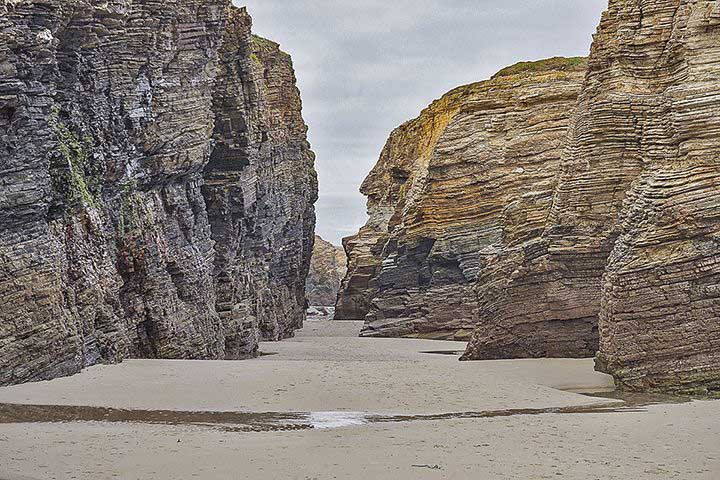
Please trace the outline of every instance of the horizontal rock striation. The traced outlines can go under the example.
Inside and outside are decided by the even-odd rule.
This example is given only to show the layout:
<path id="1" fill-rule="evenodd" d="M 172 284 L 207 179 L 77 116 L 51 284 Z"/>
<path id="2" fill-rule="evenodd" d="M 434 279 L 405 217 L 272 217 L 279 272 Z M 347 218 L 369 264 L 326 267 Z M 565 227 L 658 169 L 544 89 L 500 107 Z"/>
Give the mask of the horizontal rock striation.
<path id="1" fill-rule="evenodd" d="M 278 340 L 292 336 L 295 329 L 301 328 L 305 313 L 305 280 L 308 274 L 313 246 L 315 221 L 314 204 L 317 198 L 317 178 L 313 167 L 314 157 L 306 138 L 307 128 L 301 116 L 301 101 L 290 57 L 275 43 L 251 34 L 251 20 L 244 10 L 231 11 L 224 43 L 220 53 L 220 63 L 213 105 L 216 116 L 214 138 L 217 142 L 204 173 L 204 193 L 213 234 L 216 241 L 215 274 L 217 285 L 217 309 L 225 324 L 232 325 L 235 335 L 226 337 L 227 349 L 240 357 L 255 352 L 259 335 L 264 340 Z"/>
<path id="2" fill-rule="evenodd" d="M 381 255 L 387 236 L 386 232 L 383 227 L 366 224 L 357 234 L 343 239 L 343 246 L 347 259 L 347 271 L 342 280 L 338 293 L 335 306 L 335 320 L 364 320 L 369 310 L 372 299 L 376 290 L 371 284 L 376 275 L 381 262 Z"/>
<path id="3" fill-rule="evenodd" d="M 611 0 L 596 35 L 589 62 L 589 70 L 561 166 L 553 204 L 538 259 L 523 267 L 519 281 L 532 284 L 537 297 L 526 296 L 521 308 L 533 313 L 538 303 L 532 298 L 544 298 L 554 317 L 570 324 L 583 324 L 599 317 L 600 351 L 597 357 L 598 369 L 614 375 L 619 388 L 690 393 L 717 393 L 720 389 L 720 319 L 718 245 L 720 202 L 718 197 L 720 137 L 720 101 L 715 90 L 720 74 L 720 5 L 712 1 L 654 0 L 633 1 Z M 465 356 L 469 358 L 486 358 L 488 329 L 478 328 Z M 514 308 L 503 302 L 501 309 Z"/>
<path id="4" fill-rule="evenodd" d="M 289 59 L 268 49 L 224 42 L 223 37 L 235 38 L 241 25 L 249 30 L 250 21 L 245 11 L 229 8 L 227 0 L 116 1 L 104 2 L 44 0 L 37 2 L 3 2 L 0 10 L 0 288 L 0 384 L 20 383 L 75 373 L 85 366 L 132 357 L 211 359 L 253 356 L 261 330 L 271 338 L 281 338 L 302 322 L 303 286 L 311 248 L 315 191 L 314 172 Z M 207 187 L 214 179 L 206 166 L 224 146 L 218 105 L 233 104 L 235 93 L 221 87 L 232 82 L 244 83 L 257 97 L 247 105 L 256 115 L 244 118 L 237 114 L 229 128 L 239 143 L 252 144 L 249 132 L 258 136 L 273 162 L 241 189 L 264 208 L 243 208 L 243 221 L 251 227 L 227 236 L 230 227 L 214 214 L 213 194 Z M 218 259 L 239 245 L 251 251 L 255 269 L 226 271 Z M 257 281 L 271 288 L 280 284 L 296 306 L 280 310 L 252 285 Z M 261 62 L 252 78 L 227 78 L 245 71 L 217 68 L 245 55 L 244 63 Z M 253 235 L 279 244 L 283 255 L 262 254 Z M 236 171 L 244 167 L 244 157 L 228 155 L 219 170 Z M 240 291 L 252 292 L 253 302 L 238 294 L 229 300 L 223 285 L 228 280 Z M 283 169 L 294 169 L 293 200 L 283 197 L 288 181 Z M 296 228 L 276 226 L 286 217 Z M 257 280 L 259 271 L 275 281 Z M 281 97 L 281 89 L 296 94 Z M 228 319 L 227 312 L 244 312 Z"/>
<path id="5" fill-rule="evenodd" d="M 574 203 L 566 200 L 557 207 L 563 213 L 579 205 L 598 205 L 598 193 L 611 200 L 606 203 L 613 220 L 603 236 L 613 243 L 602 282 L 599 315 L 601 340 L 597 363 L 600 370 L 613 374 L 621 387 L 646 390 L 669 390 L 693 393 L 720 392 L 720 191 L 720 99 L 716 91 L 720 75 L 720 5 L 713 1 L 656 0 L 639 2 L 611 1 L 600 26 L 593 50 L 590 76 L 582 98 L 578 128 L 572 140 L 575 155 L 568 167 L 580 172 L 581 178 L 611 177 L 606 173 L 619 164 L 626 176 L 597 184 L 595 199 L 590 199 L 584 184 L 562 182 Z M 599 250 L 593 242 L 583 241 L 590 253 Z M 569 217 L 571 226 L 588 220 Z M 607 190 L 621 194 L 607 196 Z"/>
<path id="6" fill-rule="evenodd" d="M 306 283 L 306 294 L 309 305 L 314 306 L 334 306 L 336 301 L 341 282 L 346 273 L 347 260 L 343 249 L 326 241 L 319 236 L 315 236 L 315 241 L 309 274 Z"/>
<path id="7" fill-rule="evenodd" d="M 555 59 L 519 64 L 502 71 L 488 81 L 461 87 L 451 92 L 393 133 L 379 162 L 362 187 L 369 200 L 370 221 L 355 239 L 346 240 L 350 257 L 350 273 L 344 284 L 353 285 L 353 264 L 373 265 L 362 272 L 371 279 L 355 282 L 370 288 L 355 290 L 368 296 L 364 336 L 398 336 L 466 340 L 478 323 L 486 322 L 508 278 L 527 257 L 534 255 L 551 203 L 556 174 L 572 111 L 580 91 L 585 69 L 585 59 Z M 597 345 L 597 335 L 592 326 L 565 334 L 562 325 L 547 324 L 533 332 L 537 339 L 569 338 L 545 347 L 546 355 L 593 355 Z M 519 345 L 511 355 L 527 356 L 527 349 Z M 340 297 L 358 294 L 346 287 Z"/>
<path id="8" fill-rule="evenodd" d="M 394 131 L 388 140 L 376 165 L 361 186 L 360 191 L 368 198 L 367 209 L 369 219 L 356 235 L 344 239 L 343 243 L 348 259 L 348 272 L 342 283 L 336 306 L 335 320 L 364 320 L 370 311 L 372 303 L 378 293 L 377 277 L 380 272 L 383 260 L 383 252 L 393 230 L 399 225 L 409 189 L 422 179 L 434 146 L 458 107 L 462 93 L 459 89 L 454 95 L 448 95 L 435 102 L 416 119 L 408 122 Z"/>

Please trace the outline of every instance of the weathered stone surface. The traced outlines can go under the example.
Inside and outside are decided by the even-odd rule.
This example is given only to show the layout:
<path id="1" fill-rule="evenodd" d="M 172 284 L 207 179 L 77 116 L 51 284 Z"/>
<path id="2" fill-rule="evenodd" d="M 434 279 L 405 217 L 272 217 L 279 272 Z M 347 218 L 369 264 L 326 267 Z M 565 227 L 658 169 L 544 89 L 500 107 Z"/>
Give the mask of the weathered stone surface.
<path id="1" fill-rule="evenodd" d="M 362 184 L 360 190 L 368 198 L 367 209 L 369 219 L 356 235 L 344 239 L 343 243 L 348 259 L 348 272 L 342 283 L 336 306 L 335 320 L 363 320 L 368 315 L 372 302 L 378 294 L 377 278 L 383 261 L 383 251 L 393 229 L 399 224 L 410 186 L 421 180 L 434 146 L 457 109 L 464 93 L 463 87 L 435 102 L 416 119 L 406 123 L 392 133 L 381 153 L 379 161 Z"/>
<path id="2" fill-rule="evenodd" d="M 717 157 L 720 152 L 720 100 L 716 94 L 720 74 L 720 6 L 714 1 L 656 0 L 611 0 L 595 39 L 589 63 L 589 71 L 569 139 L 539 260 L 524 267 L 520 283 L 532 283 L 537 296 L 527 297 L 522 306 L 533 312 L 537 303 L 530 299 L 545 297 L 555 319 L 582 324 L 599 316 L 600 338 L 599 369 L 614 375 L 619 386 L 631 389 L 695 392 L 720 392 L 720 318 L 718 241 L 720 232 L 718 186 L 720 179 Z M 466 356 L 482 359 L 488 332 L 480 328 L 474 335 Z"/>
<path id="3" fill-rule="evenodd" d="M 335 320 L 364 320 L 370 308 L 370 304 L 377 290 L 373 282 L 376 276 L 382 261 L 382 251 L 387 240 L 387 223 L 392 211 L 381 205 L 376 205 L 374 199 L 368 198 L 368 205 L 369 221 L 360 230 L 358 234 L 343 239 L 343 246 L 347 259 L 347 271 L 341 283 L 335 306 Z"/>
<path id="4" fill-rule="evenodd" d="M 73 374 L 84 366 L 131 357 L 193 358 L 235 358 L 254 353 L 259 335 L 255 324 L 276 326 L 276 318 L 286 318 L 275 339 L 287 334 L 303 320 L 301 307 L 279 311 L 256 296 L 263 311 L 242 322 L 228 321 L 220 304 L 226 297 L 221 285 L 225 275 L 235 276 L 234 283 L 248 290 L 260 268 L 301 299 L 312 240 L 314 181 L 311 156 L 304 135 L 297 94 L 279 97 L 278 91 L 294 80 L 288 58 L 277 60 L 270 51 L 262 57 L 227 41 L 220 63 L 224 65 L 241 51 L 264 62 L 265 80 L 249 79 L 246 83 L 272 101 L 254 103 L 249 107 L 263 112 L 249 120 L 268 123 L 264 148 L 277 158 L 244 192 L 256 189 L 255 197 L 269 206 L 263 211 L 253 210 L 244 218 L 253 231 L 279 244 L 281 255 L 253 253 L 258 269 L 228 273 L 217 267 L 220 252 L 239 244 L 254 248 L 245 231 L 233 238 L 223 237 L 219 220 L 207 212 L 203 174 L 213 148 L 213 127 L 223 92 L 213 87 L 241 80 L 216 77 L 219 70 L 228 75 L 242 72 L 216 68 L 228 13 L 227 0 L 116 1 L 46 0 L 31 2 L 1 2 L 0 11 L 0 299 L 0 385 Z M 283 168 L 293 169 L 298 178 L 293 202 L 282 198 L 287 183 Z M 273 238 L 285 217 L 300 228 L 286 230 L 284 239 Z M 286 166 L 284 152 L 294 150 L 302 160 Z M 294 144 L 273 132 L 292 129 Z M 246 133 L 247 125 L 234 124 L 239 142 Z M 287 114 L 287 127 L 269 124 Z M 231 18 L 247 18 L 246 12 L 232 9 Z M 237 22 L 229 22 L 228 36 L 235 37 Z M 226 169 L 235 170 L 234 158 L 228 155 Z M 286 252 L 287 244 L 302 246 Z M 216 132 L 221 148 L 223 137 Z"/>
<path id="5" fill-rule="evenodd" d="M 355 299 L 356 317 L 366 314 L 365 336 L 402 336 L 466 340 L 478 322 L 484 322 L 489 306 L 509 277 L 526 256 L 534 255 L 534 246 L 542 232 L 551 201 L 557 169 L 571 114 L 581 87 L 585 66 L 584 59 L 552 59 L 525 63 L 503 70 L 490 80 L 455 89 L 393 133 L 376 166 L 361 188 L 367 196 L 371 221 L 353 238 L 346 240 L 350 269 L 337 308 Z M 579 355 L 588 353 L 586 346 L 598 343 L 590 325 L 585 331 L 572 332 L 571 346 L 564 341 L 550 347 L 548 354 Z M 537 336 L 555 337 L 554 326 L 550 325 Z M 526 355 L 525 350 L 517 346 L 517 355 Z"/>
<path id="6" fill-rule="evenodd" d="M 577 129 L 572 142 L 575 154 L 567 169 L 578 171 L 580 178 L 610 178 L 596 187 L 596 195 L 603 195 L 613 221 L 599 236 L 613 242 L 603 281 L 599 318 L 601 338 L 598 367 L 614 375 L 619 386 L 636 389 L 720 392 L 720 257 L 717 252 L 720 239 L 720 169 L 717 160 L 720 149 L 720 99 L 716 93 L 720 74 L 720 3 L 711 1 L 654 0 L 639 3 L 612 0 L 600 26 L 593 50 L 590 75 L 582 99 Z M 591 203 L 584 183 L 562 182 L 565 191 L 574 193 L 572 204 L 566 200 L 557 207 L 562 212 Z M 577 216 L 567 218 L 568 225 L 580 224 L 579 232 L 593 227 L 594 219 Z M 606 174 L 618 164 L 627 175 L 614 179 Z M 597 251 L 596 242 L 583 241 L 587 251 Z M 613 197 L 605 192 L 620 192 Z"/>
<path id="7" fill-rule="evenodd" d="M 278 340 L 292 336 L 295 329 L 301 328 L 305 313 L 305 284 L 313 246 L 315 221 L 314 204 L 317 198 L 317 180 L 313 167 L 314 157 L 306 138 L 307 128 L 301 116 L 301 101 L 289 55 L 281 51 L 277 44 L 251 34 L 251 19 L 244 10 L 232 10 L 228 30 L 221 53 L 220 68 L 213 105 L 216 116 L 214 137 L 217 142 L 205 171 L 204 192 L 216 247 L 217 311 L 236 334 L 225 339 L 232 356 L 251 354 L 257 347 L 257 331 L 266 340 Z"/>
<path id="8" fill-rule="evenodd" d="M 341 282 L 347 271 L 347 259 L 343 249 L 326 241 L 319 236 L 315 236 L 315 240 L 309 275 L 306 282 L 306 293 L 308 304 L 312 306 L 334 306 Z"/>

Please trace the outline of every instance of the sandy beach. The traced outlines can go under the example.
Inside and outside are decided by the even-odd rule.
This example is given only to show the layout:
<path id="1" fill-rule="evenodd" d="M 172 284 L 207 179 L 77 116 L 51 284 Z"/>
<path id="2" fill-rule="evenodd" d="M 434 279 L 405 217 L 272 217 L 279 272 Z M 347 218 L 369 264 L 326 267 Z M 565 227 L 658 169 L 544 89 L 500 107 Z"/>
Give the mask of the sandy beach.
<path id="1" fill-rule="evenodd" d="M 262 344 L 263 357 L 244 362 L 129 361 L 119 365 L 93 367 L 73 377 L 0 389 L 0 403 L 67 407 L 38 410 L 42 423 L 28 421 L 26 410 L 0 412 L 0 479 L 69 479 L 290 478 L 307 479 L 348 478 L 399 479 L 484 478 L 720 479 L 720 402 L 665 403 L 622 409 L 617 401 L 578 394 L 613 390 L 611 377 L 594 372 L 592 360 L 549 359 L 478 362 L 457 362 L 463 343 L 396 339 L 357 339 L 360 323 L 310 321 L 292 341 Z M 127 412 L 152 412 L 127 418 Z"/>

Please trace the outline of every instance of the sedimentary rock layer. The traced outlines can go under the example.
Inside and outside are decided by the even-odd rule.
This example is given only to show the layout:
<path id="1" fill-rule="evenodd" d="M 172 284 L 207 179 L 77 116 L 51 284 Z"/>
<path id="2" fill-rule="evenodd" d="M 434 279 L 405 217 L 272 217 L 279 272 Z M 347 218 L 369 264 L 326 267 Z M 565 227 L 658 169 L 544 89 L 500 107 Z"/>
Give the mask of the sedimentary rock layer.
<path id="1" fill-rule="evenodd" d="M 302 308 L 293 306 L 280 311 L 256 285 L 280 289 L 290 305 L 300 305 L 312 242 L 314 175 L 289 59 L 268 45 L 256 45 L 237 28 L 250 30 L 245 10 L 229 9 L 227 0 L 113 1 L 45 0 L 33 2 L 2 2 L 0 12 L 0 385 L 73 374 L 85 366 L 130 357 L 194 358 L 238 358 L 255 353 L 260 324 L 269 338 L 281 338 L 302 322 Z M 239 187 L 229 173 L 225 188 L 233 197 L 226 207 L 247 226 L 231 234 L 232 221 L 217 214 L 215 171 L 241 172 L 248 165 L 256 168 Z M 267 153 L 259 160 L 226 154 L 223 165 L 207 166 L 229 142 L 227 137 Z M 217 121 L 233 108 L 236 92 L 222 87 L 233 83 L 242 84 L 256 96 L 243 105 L 252 115 L 232 114 L 228 124 Z M 256 263 L 242 271 L 226 269 L 223 254 L 239 249 Z M 239 68 L 217 68 L 232 63 L 257 63 L 252 75 Z M 284 170 L 293 170 L 293 200 L 284 197 L 289 179 Z M 260 208 L 238 199 L 240 190 Z M 223 286 L 229 282 L 236 288 L 231 296 Z M 282 230 L 285 218 L 294 228 Z M 254 292 L 252 300 L 239 292 Z"/>
<path id="2" fill-rule="evenodd" d="M 527 255 L 533 255 L 550 207 L 557 169 L 572 111 L 582 84 L 585 66 L 584 59 L 555 59 L 519 64 L 499 72 L 492 80 L 457 88 L 422 112 L 419 117 L 394 131 L 378 163 L 361 188 L 368 197 L 371 220 L 355 238 L 347 240 L 350 271 L 340 298 L 360 298 L 357 315 L 366 314 L 365 336 L 405 336 L 429 338 L 467 339 L 477 323 L 485 320 L 480 313 L 485 304 L 495 298 L 505 282 Z M 597 338 L 591 325 L 546 348 L 548 355 L 578 355 L 595 353 Z M 535 332 L 538 338 L 563 337 L 561 325 L 547 325 L 544 331 Z M 360 262 L 364 262 L 361 282 L 353 278 Z M 525 351 L 518 346 L 516 354 L 525 356 Z"/>
<path id="3" fill-rule="evenodd" d="M 347 260 L 343 249 L 326 241 L 319 236 L 315 236 L 315 241 L 310 268 L 306 283 L 306 294 L 309 305 L 316 306 L 333 306 L 336 301 L 340 285 L 347 269 Z"/>
<path id="4" fill-rule="evenodd" d="M 348 259 L 348 272 L 342 283 L 336 306 L 335 319 L 344 320 L 365 320 L 372 303 L 378 294 L 377 278 L 383 262 L 383 252 L 392 232 L 402 219 L 403 208 L 409 191 L 408 187 L 414 185 L 417 179 L 423 176 L 434 146 L 458 107 L 464 92 L 462 88 L 436 101 L 417 118 L 404 124 L 392 133 L 380 155 L 380 159 L 361 186 L 361 192 L 368 198 L 367 205 L 368 221 L 356 235 L 344 239 L 343 243 Z"/>
<path id="5" fill-rule="evenodd" d="M 600 331 L 599 369 L 614 375 L 619 386 L 628 389 L 698 392 L 720 391 L 720 266 L 717 252 L 720 232 L 720 170 L 716 161 L 720 150 L 720 99 L 716 93 L 720 74 L 720 7 L 716 1 L 653 0 L 611 0 L 597 33 L 589 60 L 589 71 L 564 156 L 540 259 L 526 268 L 522 283 L 534 283 L 539 296 L 543 294 L 567 322 L 583 323 L 598 315 Z M 480 327 L 468 349 L 467 357 L 483 358 L 488 332 Z M 536 302 L 525 300 L 525 309 L 534 310 Z"/>
<path id="6" fill-rule="evenodd" d="M 205 184 L 203 189 L 216 246 L 215 273 L 217 284 L 217 309 L 224 323 L 231 326 L 236 335 L 226 340 L 229 348 L 241 356 L 253 352 L 257 345 L 257 332 L 266 340 L 278 340 L 292 336 L 295 329 L 301 328 L 305 313 L 305 280 L 308 273 L 313 246 L 315 221 L 314 204 L 317 197 L 317 178 L 313 168 L 314 156 L 306 139 L 307 128 L 301 116 L 301 101 L 290 57 L 279 49 L 278 44 L 251 34 L 251 18 L 242 10 L 232 9 L 222 49 L 213 106 L 216 117 L 214 138 L 217 142 L 204 173 Z"/>
<path id="7" fill-rule="evenodd" d="M 364 320 L 370 309 L 370 303 L 377 292 L 374 281 L 382 261 L 382 251 L 388 238 L 388 223 L 392 213 L 392 206 L 382 203 L 392 203 L 391 199 L 384 200 L 368 197 L 368 208 L 369 220 L 359 231 L 356 235 L 343 239 L 343 246 L 347 259 L 347 271 L 341 282 L 335 305 L 335 320 Z"/>

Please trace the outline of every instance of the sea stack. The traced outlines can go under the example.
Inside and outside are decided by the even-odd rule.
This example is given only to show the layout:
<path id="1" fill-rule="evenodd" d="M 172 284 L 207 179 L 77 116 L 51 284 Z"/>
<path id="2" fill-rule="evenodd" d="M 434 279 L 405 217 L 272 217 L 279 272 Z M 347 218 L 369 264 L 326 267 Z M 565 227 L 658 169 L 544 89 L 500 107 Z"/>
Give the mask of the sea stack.
<path id="1" fill-rule="evenodd" d="M 564 321 L 582 323 L 598 317 L 600 341 L 597 368 L 614 376 L 620 389 L 701 394 L 720 392 L 720 265 L 717 242 L 720 237 L 720 168 L 716 160 L 720 151 L 720 98 L 716 95 L 720 72 L 720 5 L 713 1 L 648 0 L 643 2 L 611 0 L 599 27 L 589 60 L 589 70 L 561 164 L 552 208 L 543 238 L 544 255 L 524 267 L 528 273 L 520 282 L 536 282 L 537 293 L 562 308 Z M 467 349 L 466 358 L 486 358 L 488 335 L 493 331 L 481 323 Z M 527 296 L 521 307 L 531 312 L 534 299 Z M 497 330 L 505 329 L 508 319 L 494 321 Z"/>
<path id="2" fill-rule="evenodd" d="M 341 282 L 346 273 L 347 259 L 343 248 L 332 244 L 316 234 L 310 268 L 306 283 L 306 296 L 310 306 L 330 307 L 335 305 Z"/>
<path id="3" fill-rule="evenodd" d="M 419 117 L 394 130 L 378 162 L 361 189 L 367 197 L 370 220 L 357 236 L 345 240 L 350 266 L 340 294 L 337 315 L 342 318 L 343 305 L 352 304 L 354 317 L 366 319 L 363 336 L 391 336 L 467 340 L 488 307 L 504 289 L 509 279 L 526 258 L 538 254 L 537 245 L 551 206 L 557 172 L 571 118 L 584 77 L 587 62 L 582 58 L 555 58 L 534 62 L 524 62 L 503 70 L 489 80 L 455 89 L 423 111 Z M 508 356 L 593 356 L 597 348 L 597 328 L 593 322 L 580 325 L 548 323 L 530 332 L 534 344 L 546 346 L 529 351 L 523 338 L 502 353 Z"/>
<path id="4" fill-rule="evenodd" d="M 250 35 L 251 17 L 225 0 L 116 1 L 46 0 L 39 2 L 4 2 L 0 9 L 0 178 L 0 384 L 20 383 L 71 374 L 96 363 L 117 362 L 129 357 L 203 359 L 245 358 L 256 354 L 258 340 L 286 338 L 304 322 L 304 285 L 312 249 L 317 184 L 290 58 L 270 42 Z"/>

